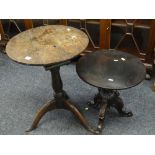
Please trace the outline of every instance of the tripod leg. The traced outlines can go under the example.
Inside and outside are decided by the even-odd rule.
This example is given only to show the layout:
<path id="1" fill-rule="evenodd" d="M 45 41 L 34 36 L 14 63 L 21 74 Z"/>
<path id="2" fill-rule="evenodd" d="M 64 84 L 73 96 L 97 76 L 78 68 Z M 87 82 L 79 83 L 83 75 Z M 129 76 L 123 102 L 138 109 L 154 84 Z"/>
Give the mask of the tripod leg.
<path id="1" fill-rule="evenodd" d="M 31 129 L 29 129 L 25 132 L 29 132 L 37 128 L 37 126 L 42 117 L 49 111 L 50 111 L 56 108 L 56 106 L 55 101 L 50 101 L 46 103 L 45 103 L 39 110 L 36 114 L 36 115 L 32 124 L 30 128 Z"/>
<path id="2" fill-rule="evenodd" d="M 123 110 L 124 104 L 123 105 L 123 100 L 119 97 L 118 96 L 116 97 L 110 101 L 110 105 L 114 107 L 122 117 L 129 117 L 133 116 L 133 113 L 131 112 L 127 112 Z"/>
<path id="3" fill-rule="evenodd" d="M 107 103 L 103 103 L 100 108 L 99 113 L 99 119 L 97 129 L 98 132 L 101 133 L 104 126 L 104 123 L 105 115 L 107 107 Z"/>
<path id="4" fill-rule="evenodd" d="M 88 122 L 82 114 L 76 107 L 75 105 L 70 102 L 72 101 L 66 100 L 65 103 L 66 109 L 67 109 L 73 113 L 80 121 L 81 123 L 86 129 L 95 134 L 99 134 L 99 132 L 95 130 L 95 129 L 90 126 Z"/>

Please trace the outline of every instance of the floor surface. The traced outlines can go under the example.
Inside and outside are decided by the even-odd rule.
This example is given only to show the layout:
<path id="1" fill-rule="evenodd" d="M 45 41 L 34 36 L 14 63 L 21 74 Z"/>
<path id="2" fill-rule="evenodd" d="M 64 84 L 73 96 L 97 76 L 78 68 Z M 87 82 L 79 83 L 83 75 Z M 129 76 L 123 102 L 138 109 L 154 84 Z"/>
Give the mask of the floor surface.
<path id="1" fill-rule="evenodd" d="M 43 67 L 28 66 L 15 63 L 8 58 L 7 55 L 0 53 L 0 135 L 21 135 L 26 134 L 31 135 L 87 135 L 92 134 L 84 129 L 75 118 L 69 111 L 61 110 L 56 110 L 48 113 L 44 116 L 39 125 L 37 129 L 29 133 L 26 133 L 25 130 L 29 128 L 32 122 L 34 116 L 38 108 L 42 106 L 44 102 L 45 102 L 53 98 L 53 91 L 51 88 L 51 81 L 50 72 L 45 71 Z M 144 81 L 136 87 L 129 89 L 120 91 L 121 96 L 125 102 L 125 108 L 132 111 L 134 115 L 131 118 L 119 117 L 118 113 L 113 109 L 112 109 L 107 113 L 105 121 L 105 127 L 102 133 L 104 135 L 141 135 L 139 134 L 150 135 L 155 134 L 155 92 L 153 92 L 151 88 L 155 78 L 151 78 L 153 79 L 149 81 Z M 84 114 L 89 121 L 95 126 L 97 123 L 98 111 L 94 109 L 90 109 L 87 111 L 83 110 L 87 105 L 87 101 L 91 100 L 98 90 L 94 87 L 90 86 L 82 81 L 77 75 L 75 70 L 75 66 L 73 65 L 69 65 L 61 67 L 61 74 L 64 85 L 64 88 L 74 103 L 75 102 L 78 106 L 80 106 Z"/>

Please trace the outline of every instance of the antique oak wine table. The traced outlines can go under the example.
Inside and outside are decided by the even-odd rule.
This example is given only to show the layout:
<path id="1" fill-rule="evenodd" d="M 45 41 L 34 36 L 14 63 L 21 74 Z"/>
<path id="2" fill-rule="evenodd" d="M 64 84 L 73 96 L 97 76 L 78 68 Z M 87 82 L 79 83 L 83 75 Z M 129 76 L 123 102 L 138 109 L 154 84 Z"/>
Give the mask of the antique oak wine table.
<path id="1" fill-rule="evenodd" d="M 132 55 L 124 52 L 113 50 L 101 50 L 89 54 L 81 58 L 77 64 L 76 69 L 78 74 L 81 79 L 90 84 L 98 88 L 98 94 L 95 96 L 93 105 L 99 107 L 99 117 L 98 126 L 97 128 L 98 132 L 101 132 L 103 127 L 103 122 L 105 117 L 106 109 L 111 107 L 111 106 L 117 109 L 117 110 L 121 116 L 129 117 L 133 115 L 132 112 L 127 112 L 122 109 L 124 105 L 122 100 L 119 96 L 119 92 L 116 90 L 126 89 L 135 86 L 141 82 L 145 77 L 146 72 L 145 68 L 143 64 L 139 59 Z"/>
<path id="2" fill-rule="evenodd" d="M 54 92 L 54 100 L 48 102 L 44 104 L 38 112 L 37 112 L 31 127 L 28 131 L 30 131 L 36 128 L 40 120 L 46 112 L 50 111 L 54 109 L 65 109 L 71 111 L 80 121 L 83 126 L 90 131 L 94 133 L 98 132 L 94 128 L 90 126 L 88 122 L 82 114 L 74 104 L 70 101 L 68 96 L 64 90 L 63 91 L 63 86 L 59 70 L 62 65 L 68 64 L 71 60 L 77 56 L 86 49 L 89 41 L 87 35 L 83 32 L 75 28 L 67 26 L 59 25 L 50 25 L 48 26 L 43 26 L 31 29 L 23 32 L 12 38 L 8 43 L 6 47 L 6 51 L 9 57 L 16 62 L 28 65 L 44 66 L 45 69 L 51 71 L 52 81 L 52 85 Z"/>

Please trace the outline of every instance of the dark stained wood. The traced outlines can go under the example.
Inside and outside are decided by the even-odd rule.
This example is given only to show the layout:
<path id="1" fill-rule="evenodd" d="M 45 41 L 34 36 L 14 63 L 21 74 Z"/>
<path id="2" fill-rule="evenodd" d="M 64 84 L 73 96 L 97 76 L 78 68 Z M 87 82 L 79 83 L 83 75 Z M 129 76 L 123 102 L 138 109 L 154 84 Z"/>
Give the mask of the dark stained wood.
<path id="1" fill-rule="evenodd" d="M 24 19 L 25 28 L 28 29 L 34 28 L 33 27 L 33 23 L 32 19 Z"/>
<path id="2" fill-rule="evenodd" d="M 99 108 L 99 114 L 97 130 L 100 133 L 102 130 L 107 107 L 113 107 L 117 110 L 120 115 L 121 116 L 126 117 L 130 117 L 133 115 L 132 112 L 128 112 L 123 110 L 124 105 L 122 99 L 118 96 L 120 95 L 118 91 L 119 90 L 125 89 L 133 87 L 137 85 L 145 79 L 146 71 L 146 70 L 142 62 L 136 57 L 130 54 L 116 50 L 99 50 L 91 53 L 86 56 L 81 58 L 76 65 L 76 69 L 77 73 L 82 80 L 89 84 L 98 88 L 98 93 L 94 98 L 94 102 L 90 104 L 91 106 Z M 92 67 L 87 67 L 90 66 Z"/>
<path id="3" fill-rule="evenodd" d="M 29 132 L 35 129 L 37 126 L 42 117 L 49 111 L 53 110 L 54 109 L 65 109 L 71 111 L 86 129 L 93 133 L 97 134 L 100 132 L 96 131 L 93 127 L 92 128 L 84 116 L 78 109 L 69 99 L 68 95 L 66 93 L 63 89 L 63 85 L 60 74 L 59 69 L 60 71 L 60 67 L 56 67 L 48 71 L 52 72 L 51 73 L 52 79 L 52 85 L 54 92 L 54 101 L 47 102 L 45 105 L 43 105 L 41 109 L 37 112 L 33 122 L 29 130 L 26 131 Z"/>
<path id="4" fill-rule="evenodd" d="M 0 21 L 0 28 L 1 40 L 4 36 L 4 31 L 3 26 L 1 20 Z"/>
<path id="5" fill-rule="evenodd" d="M 111 90 L 100 88 L 98 88 L 98 93 L 94 98 L 94 103 L 89 106 L 92 106 L 96 108 L 99 108 L 99 114 L 98 123 L 96 131 L 99 131 L 97 132 L 101 133 L 104 127 L 104 121 L 107 109 L 111 107 L 114 107 L 122 117 L 129 117 L 133 116 L 132 112 L 128 112 L 124 110 L 123 109 L 124 106 L 123 101 L 119 96 L 120 95 L 118 91 Z"/>
<path id="6" fill-rule="evenodd" d="M 60 23 L 59 21 L 60 25 L 64 25 L 67 26 L 68 25 L 67 20 L 68 19 L 60 19 Z"/>
<path id="7" fill-rule="evenodd" d="M 110 26 L 111 20 L 103 19 L 101 19 L 99 25 L 100 23 L 100 37 L 99 35 L 100 39 L 100 43 L 99 44 L 101 49 L 109 49 L 110 47 Z"/>
<path id="8" fill-rule="evenodd" d="M 126 44 L 126 46 L 117 47 L 117 49 L 130 53 L 139 57 L 142 61 L 146 67 L 147 69 L 148 74 L 153 66 L 154 55 L 155 39 L 155 20 L 153 19 L 147 19 L 149 20 L 143 19 L 134 19 L 130 20 L 120 19 L 112 19 L 111 22 L 111 27 L 117 27 L 121 29 L 122 28 L 124 29 L 130 26 L 130 27 L 133 26 L 133 30 L 145 30 L 145 33 L 146 31 L 148 35 L 148 39 L 142 44 L 146 44 L 146 48 L 144 49 L 139 49 L 138 44 L 134 43 L 135 45 L 135 47 L 133 48 L 129 48 Z M 131 42 L 135 42 L 138 41 L 140 42 L 139 38 L 135 38 L 137 39 L 136 41 L 133 39 L 132 38 L 134 38 L 134 36 L 132 36 L 132 33 L 126 33 L 126 36 L 124 36 L 124 42 L 126 37 L 127 40 L 127 36 L 129 38 L 131 38 L 130 40 L 128 39 L 130 45 L 131 41 L 132 39 L 133 41 Z M 126 21 L 130 23 L 128 25 L 126 22 Z M 113 33 L 114 32 L 111 32 L 111 36 Z M 125 31 L 124 32 L 125 34 Z M 123 39 L 122 40 L 123 42 Z"/>
<path id="9" fill-rule="evenodd" d="M 155 41 L 155 20 L 152 20 L 151 23 L 151 28 L 149 34 L 148 46 L 146 56 L 146 63 L 151 64 L 153 64 L 154 56 Z"/>
<path id="10" fill-rule="evenodd" d="M 5 33 L 3 27 L 2 21 L 0 19 L 0 36 L 1 34 L 0 38 L 1 36 L 0 43 L 1 52 L 6 53 L 5 50 L 6 45 L 9 39 L 9 36 L 5 35 Z"/>
<path id="11" fill-rule="evenodd" d="M 99 116 L 97 128 L 97 132 L 98 130 L 100 134 L 101 133 L 104 126 L 104 122 L 106 111 L 108 107 L 108 104 L 103 102 L 104 103 L 101 103 L 99 112 Z"/>
<path id="12" fill-rule="evenodd" d="M 90 126 L 90 125 L 86 119 L 83 115 L 78 109 L 71 101 L 67 100 L 65 102 L 65 106 L 68 110 L 72 112 L 80 122 L 87 130 L 95 134 L 99 134 L 100 132 L 94 128 Z"/>
<path id="13" fill-rule="evenodd" d="M 130 54 L 116 50 L 99 50 L 91 53 L 86 56 L 81 58 L 78 62 L 76 66 L 76 70 L 81 79 L 96 87 L 102 87 L 108 89 L 125 89 L 130 88 L 135 86 L 141 82 L 145 79 L 146 71 L 146 70 L 142 62 L 136 57 Z M 88 66 L 92 66 L 90 67 L 88 69 Z"/>
<path id="14" fill-rule="evenodd" d="M 31 129 L 29 129 L 25 132 L 29 132 L 37 128 L 38 125 L 42 117 L 48 112 L 56 108 L 56 106 L 55 101 L 50 101 L 46 103 L 45 103 L 37 112 L 33 122 L 30 128 Z"/>

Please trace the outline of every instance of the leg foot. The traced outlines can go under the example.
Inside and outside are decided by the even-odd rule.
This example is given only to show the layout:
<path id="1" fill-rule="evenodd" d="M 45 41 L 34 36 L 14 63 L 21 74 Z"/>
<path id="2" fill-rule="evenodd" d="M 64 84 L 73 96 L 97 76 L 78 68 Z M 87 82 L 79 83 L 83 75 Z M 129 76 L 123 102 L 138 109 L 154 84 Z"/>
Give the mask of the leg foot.
<path id="1" fill-rule="evenodd" d="M 56 106 L 55 101 L 50 101 L 48 102 L 43 105 L 44 106 L 40 108 L 38 112 L 37 112 L 33 122 L 30 128 L 31 129 L 29 129 L 25 132 L 29 132 L 37 128 L 37 126 L 42 117 L 49 111 L 50 111 L 56 108 Z"/>
<path id="2" fill-rule="evenodd" d="M 103 104 L 102 104 L 99 111 L 99 119 L 97 129 L 98 132 L 101 133 L 104 126 L 104 123 L 105 115 L 107 107 L 107 103 Z"/>
<path id="3" fill-rule="evenodd" d="M 70 102 L 72 101 L 67 100 L 66 99 L 65 104 L 66 109 L 67 109 L 73 113 L 80 121 L 81 123 L 86 129 L 95 134 L 99 134 L 99 132 L 95 130 L 95 129 L 91 127 L 85 118 L 82 114 L 76 107 L 75 105 Z"/>
<path id="4" fill-rule="evenodd" d="M 123 110 L 124 105 L 122 99 L 119 97 L 114 97 L 116 98 L 112 99 L 109 101 L 110 105 L 114 107 L 115 109 L 116 107 L 116 109 L 120 115 L 120 116 L 125 117 L 129 117 L 133 116 L 133 113 L 131 112 L 127 112 Z"/>

